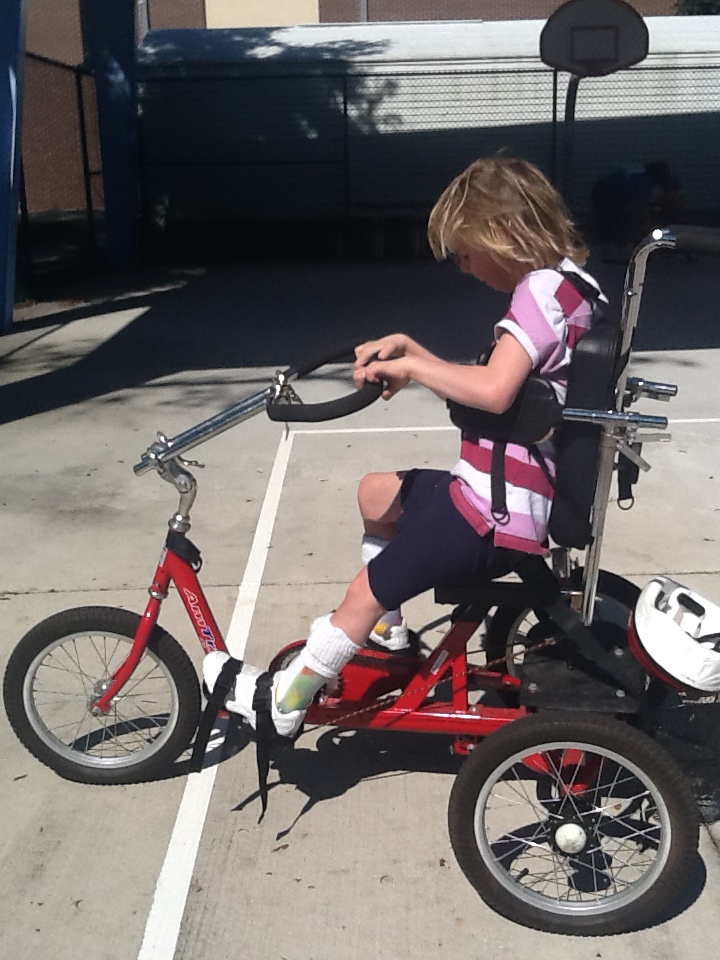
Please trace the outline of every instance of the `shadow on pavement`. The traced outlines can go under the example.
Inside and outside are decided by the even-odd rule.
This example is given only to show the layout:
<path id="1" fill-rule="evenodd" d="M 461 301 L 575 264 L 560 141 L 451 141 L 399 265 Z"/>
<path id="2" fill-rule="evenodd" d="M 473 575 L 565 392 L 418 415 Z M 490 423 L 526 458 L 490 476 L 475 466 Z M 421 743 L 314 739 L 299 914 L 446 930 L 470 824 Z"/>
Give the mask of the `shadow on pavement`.
<path id="1" fill-rule="evenodd" d="M 472 360 L 491 341 L 493 323 L 501 316 L 508 300 L 447 265 L 430 261 L 343 261 L 338 259 L 307 262 L 239 262 L 156 272 L 144 287 L 141 276 L 74 283 L 65 290 L 62 308 L 38 318 L 17 321 L 12 333 L 44 332 L 26 342 L 34 348 L 33 361 L 51 369 L 0 386 L 0 422 L 10 422 L 129 389 L 184 372 L 288 365 L 329 344 L 357 337 L 358 341 L 397 330 L 405 331 L 436 352 L 451 359 Z M 695 349 L 720 346 L 720 326 L 717 322 L 719 277 L 713 257 L 691 263 L 679 256 L 650 264 L 635 345 L 638 350 Z M 91 333 L 77 341 L 69 336 L 63 349 L 63 330 L 51 339 L 49 335 L 78 321 L 131 309 L 143 311 L 112 335 L 87 346 Z M 625 268 L 600 262 L 590 264 L 617 310 L 619 306 Z M 26 346 L 11 346 L 0 365 L 10 370 Z M 90 295 L 92 302 L 71 304 Z"/>

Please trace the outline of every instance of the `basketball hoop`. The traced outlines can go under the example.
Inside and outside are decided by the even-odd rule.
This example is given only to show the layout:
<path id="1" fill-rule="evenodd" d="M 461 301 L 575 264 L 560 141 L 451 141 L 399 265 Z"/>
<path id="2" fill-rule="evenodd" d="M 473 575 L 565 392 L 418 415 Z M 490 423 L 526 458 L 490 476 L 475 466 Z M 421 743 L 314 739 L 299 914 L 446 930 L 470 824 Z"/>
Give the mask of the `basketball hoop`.
<path id="1" fill-rule="evenodd" d="M 649 45 L 649 37 L 647 27 L 641 15 L 624 0 L 569 0 L 547 20 L 540 37 L 540 56 L 543 62 L 557 70 L 567 71 L 578 78 L 605 76 L 638 63 L 646 57 Z"/>

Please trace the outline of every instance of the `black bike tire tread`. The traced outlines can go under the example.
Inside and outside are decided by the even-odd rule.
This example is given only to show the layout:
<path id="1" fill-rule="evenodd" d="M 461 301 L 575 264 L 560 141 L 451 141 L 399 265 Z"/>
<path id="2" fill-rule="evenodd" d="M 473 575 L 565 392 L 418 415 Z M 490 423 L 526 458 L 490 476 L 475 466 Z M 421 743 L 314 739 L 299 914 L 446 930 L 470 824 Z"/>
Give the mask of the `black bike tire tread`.
<path id="1" fill-rule="evenodd" d="M 201 706 L 199 685 L 195 669 L 187 653 L 175 638 L 157 624 L 154 628 L 148 646 L 166 666 L 175 685 L 178 699 L 178 720 L 169 738 L 156 753 L 136 764 L 114 769 L 96 769 L 75 763 L 58 754 L 38 737 L 28 719 L 23 700 L 23 686 L 27 671 L 34 660 L 46 647 L 63 636 L 75 632 L 105 630 L 125 636 L 131 641 L 141 619 L 139 614 L 119 608 L 104 606 L 86 606 L 61 611 L 36 624 L 17 644 L 8 660 L 3 683 L 3 696 L 6 713 L 12 729 L 25 748 L 38 760 L 64 778 L 73 782 L 105 786 L 145 782 L 154 779 L 174 762 L 190 744 L 198 724 Z"/>
<path id="2" fill-rule="evenodd" d="M 669 907 L 688 880 L 693 869 L 699 842 L 699 811 L 685 777 L 673 758 L 648 736 L 614 718 L 586 713 L 568 714 L 545 712 L 514 721 L 481 742 L 464 763 L 453 785 L 448 808 L 448 822 L 451 844 L 461 870 L 486 903 L 499 914 L 522 925 L 547 932 L 578 936 L 604 936 L 631 932 L 651 924 Z M 477 798 L 484 782 L 508 756 L 541 743 L 564 739 L 584 741 L 611 749 L 633 761 L 649 778 L 663 797 L 671 817 L 674 840 L 667 861 L 659 878 L 645 894 L 615 912 L 591 917 L 563 917 L 543 911 L 512 896 L 495 880 L 482 859 L 475 841 L 473 823 Z"/>

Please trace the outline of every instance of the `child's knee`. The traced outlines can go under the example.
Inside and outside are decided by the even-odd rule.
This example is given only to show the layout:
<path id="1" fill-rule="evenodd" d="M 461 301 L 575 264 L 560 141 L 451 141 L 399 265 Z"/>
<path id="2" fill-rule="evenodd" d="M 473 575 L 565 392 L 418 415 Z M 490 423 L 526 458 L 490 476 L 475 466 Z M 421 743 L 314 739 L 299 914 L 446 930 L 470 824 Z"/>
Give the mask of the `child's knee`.
<path id="1" fill-rule="evenodd" d="M 378 523 L 396 520 L 393 509 L 399 492 L 402 480 L 398 474 L 393 472 L 377 472 L 365 475 L 361 480 L 358 486 L 358 502 L 361 514 L 364 520 Z"/>

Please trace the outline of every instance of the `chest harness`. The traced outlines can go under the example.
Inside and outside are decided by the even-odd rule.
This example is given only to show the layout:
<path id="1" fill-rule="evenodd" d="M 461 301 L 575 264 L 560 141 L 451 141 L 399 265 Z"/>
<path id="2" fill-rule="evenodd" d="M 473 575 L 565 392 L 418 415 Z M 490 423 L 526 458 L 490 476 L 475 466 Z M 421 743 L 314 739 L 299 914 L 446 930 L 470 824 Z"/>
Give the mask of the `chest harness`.
<path id="1" fill-rule="evenodd" d="M 526 448 L 541 469 L 545 477 L 554 489 L 555 484 L 539 445 L 553 436 L 562 423 L 562 407 L 549 378 L 531 374 L 525 381 L 509 409 L 501 414 L 495 414 L 448 400 L 447 405 L 451 422 L 470 438 L 482 438 L 493 442 L 490 476 L 491 496 L 491 513 L 496 522 L 501 525 L 508 522 L 505 473 L 505 455 L 508 442 Z M 599 291 L 580 275 L 570 271 L 557 270 L 591 306 L 593 324 L 605 315 Z M 477 361 L 478 365 L 487 365 L 495 343 Z"/>

